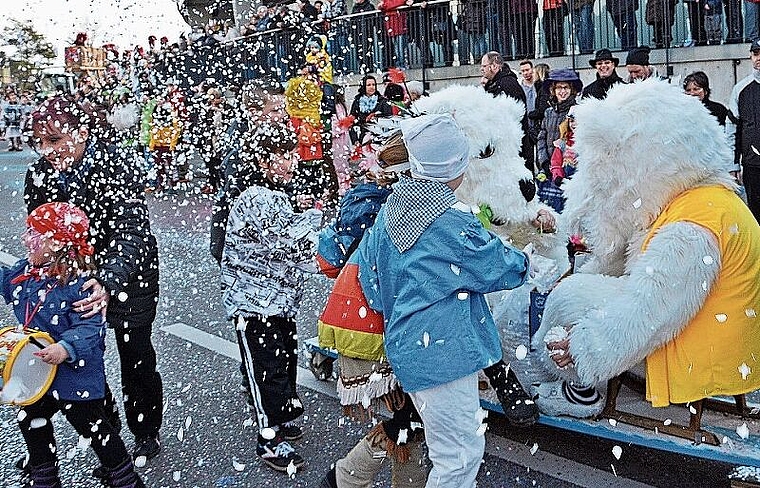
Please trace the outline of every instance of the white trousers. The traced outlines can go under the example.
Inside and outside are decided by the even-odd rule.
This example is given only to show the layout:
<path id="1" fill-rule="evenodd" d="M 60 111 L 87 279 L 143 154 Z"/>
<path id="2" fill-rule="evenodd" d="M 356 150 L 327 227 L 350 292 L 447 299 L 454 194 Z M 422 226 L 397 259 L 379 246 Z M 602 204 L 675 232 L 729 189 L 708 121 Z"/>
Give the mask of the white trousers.
<path id="1" fill-rule="evenodd" d="M 472 488 L 476 486 L 476 478 L 485 448 L 485 428 L 481 426 L 483 416 L 479 404 L 478 381 L 477 372 L 463 378 L 432 388 L 413 393 L 409 393 L 424 423 L 426 441 L 432 466 L 425 488 Z"/>

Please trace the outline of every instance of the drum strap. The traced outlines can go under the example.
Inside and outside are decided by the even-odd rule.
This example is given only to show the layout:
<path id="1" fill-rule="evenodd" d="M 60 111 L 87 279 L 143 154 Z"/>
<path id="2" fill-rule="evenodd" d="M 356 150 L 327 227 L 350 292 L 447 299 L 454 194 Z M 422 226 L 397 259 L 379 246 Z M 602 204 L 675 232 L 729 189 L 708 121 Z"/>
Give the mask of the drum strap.
<path id="1" fill-rule="evenodd" d="M 42 294 L 32 310 L 30 312 L 30 303 L 28 300 L 26 303 L 24 325 L 23 323 L 24 330 L 27 330 L 33 318 L 39 310 L 44 302 L 49 291 L 53 289 L 56 285 L 55 283 L 53 284 L 48 284 L 44 294 Z"/>

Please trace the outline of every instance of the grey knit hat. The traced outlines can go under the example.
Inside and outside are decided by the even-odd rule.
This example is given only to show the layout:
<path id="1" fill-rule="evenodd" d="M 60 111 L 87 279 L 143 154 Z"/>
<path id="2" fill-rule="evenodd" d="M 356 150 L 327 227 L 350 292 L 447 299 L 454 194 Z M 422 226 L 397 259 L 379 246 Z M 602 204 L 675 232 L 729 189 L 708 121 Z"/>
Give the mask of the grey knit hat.
<path id="1" fill-rule="evenodd" d="M 408 151 L 412 177 L 420 179 L 431 180 L 445 183 L 454 180 L 465 172 L 469 159 L 469 145 L 466 137 L 450 114 L 427 114 L 421 116 L 401 120 L 400 126 L 405 145 Z"/>

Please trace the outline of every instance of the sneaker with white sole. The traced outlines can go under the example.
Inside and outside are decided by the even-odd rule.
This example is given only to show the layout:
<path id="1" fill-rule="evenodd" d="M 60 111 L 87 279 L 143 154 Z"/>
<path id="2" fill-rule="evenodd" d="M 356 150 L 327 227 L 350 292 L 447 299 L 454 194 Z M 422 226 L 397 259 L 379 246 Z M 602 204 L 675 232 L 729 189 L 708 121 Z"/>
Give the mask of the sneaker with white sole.
<path id="1" fill-rule="evenodd" d="M 604 402 L 602 396 L 597 393 L 587 400 L 580 400 L 571 395 L 570 388 L 566 381 L 562 380 L 552 382 L 548 382 L 536 385 L 532 385 L 531 390 L 535 402 L 542 413 L 551 416 L 569 416 L 577 418 L 587 418 L 594 417 L 600 414 L 604 406 Z"/>
<path id="2" fill-rule="evenodd" d="M 283 440 L 279 435 L 269 441 L 259 436 L 256 452 L 263 462 L 273 469 L 282 472 L 286 472 L 290 469 L 296 469 L 304 464 L 304 460 L 287 441 Z M 289 468 L 292 464 L 293 468 Z"/>

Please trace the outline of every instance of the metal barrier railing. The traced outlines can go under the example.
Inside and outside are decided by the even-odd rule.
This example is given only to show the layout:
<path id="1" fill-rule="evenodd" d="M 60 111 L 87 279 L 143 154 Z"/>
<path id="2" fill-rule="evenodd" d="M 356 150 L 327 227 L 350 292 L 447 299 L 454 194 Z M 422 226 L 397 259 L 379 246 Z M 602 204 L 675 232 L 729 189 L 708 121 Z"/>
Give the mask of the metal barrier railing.
<path id="1" fill-rule="evenodd" d="M 441 0 L 402 8 L 392 15 L 379 11 L 349 15 L 287 29 L 278 29 L 255 34 L 212 46 L 194 46 L 185 53 L 167 54 L 163 69 L 174 74 L 182 72 L 188 83 L 196 83 L 208 77 L 237 82 L 267 74 L 283 81 L 293 76 L 304 61 L 304 48 L 309 37 L 315 34 L 326 34 L 334 70 L 337 74 L 380 72 L 392 67 L 415 68 L 478 64 L 483 53 L 492 50 L 500 51 L 506 59 L 541 58 L 565 55 L 574 56 L 593 53 L 596 49 L 626 50 L 639 45 L 668 49 L 683 46 L 742 42 L 742 0 L 722 0 L 724 16 L 712 18 L 705 14 L 703 0 L 642 0 L 600 0 L 541 0 L 541 6 L 533 0 Z"/>

